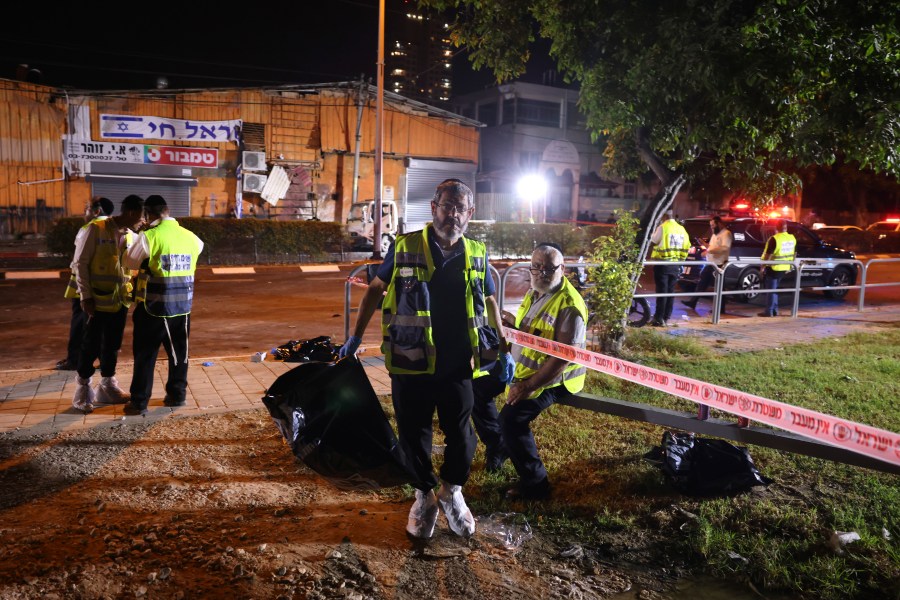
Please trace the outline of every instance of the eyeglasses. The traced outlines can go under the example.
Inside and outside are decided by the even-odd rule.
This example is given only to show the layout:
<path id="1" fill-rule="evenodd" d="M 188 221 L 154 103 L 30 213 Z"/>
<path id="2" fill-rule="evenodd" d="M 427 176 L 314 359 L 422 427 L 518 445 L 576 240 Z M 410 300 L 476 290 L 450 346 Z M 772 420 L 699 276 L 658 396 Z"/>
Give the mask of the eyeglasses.
<path id="1" fill-rule="evenodd" d="M 558 269 L 563 265 L 561 264 L 548 268 L 540 268 L 532 266 L 529 270 L 532 274 L 539 274 L 546 277 L 546 276 L 551 275 Z"/>
<path id="2" fill-rule="evenodd" d="M 471 211 L 475 207 L 465 207 L 461 205 L 450 204 L 446 203 L 437 203 L 436 206 L 442 210 L 445 214 L 450 215 L 455 214 L 461 216 Z"/>

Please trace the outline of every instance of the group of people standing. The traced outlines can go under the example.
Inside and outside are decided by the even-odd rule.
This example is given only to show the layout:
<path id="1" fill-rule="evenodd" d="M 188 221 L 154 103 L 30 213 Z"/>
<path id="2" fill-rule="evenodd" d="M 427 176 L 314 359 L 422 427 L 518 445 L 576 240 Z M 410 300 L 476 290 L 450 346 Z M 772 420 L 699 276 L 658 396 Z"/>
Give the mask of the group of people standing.
<path id="1" fill-rule="evenodd" d="M 147 415 L 157 355 L 161 344 L 167 353 L 169 364 L 164 405 L 174 407 L 186 404 L 190 318 L 197 261 L 204 242 L 169 216 L 169 208 L 163 196 L 151 195 L 145 200 L 135 194 L 123 198 L 119 215 L 113 215 L 114 204 L 107 198 L 95 198 L 86 212 L 87 222 L 76 235 L 71 278 L 64 294 L 74 302 L 67 358 L 57 364 L 57 369 L 77 371 L 77 385 L 72 404 L 75 409 L 87 413 L 92 412 L 96 404 L 123 404 L 127 415 Z M 128 312 L 132 304 L 134 368 L 129 393 L 121 389 L 116 377 L 119 352 L 123 341 Z M 101 378 L 97 388 L 92 386 L 98 360 Z"/>
<path id="2" fill-rule="evenodd" d="M 382 349 L 390 376 L 399 441 L 418 479 L 406 529 L 415 539 L 432 537 L 440 510 L 444 512 L 452 532 L 465 537 L 475 532 L 475 521 L 461 490 L 468 480 L 477 444 L 472 418 L 488 449 L 489 468 L 496 471 L 508 457 L 519 476 L 518 484 L 507 492 L 508 498 L 546 498 L 551 489 L 529 423 L 561 396 L 579 392 L 584 382 L 584 368 L 530 349 L 509 346 L 503 334 L 502 324 L 531 334 L 584 348 L 587 316 L 584 301 L 564 275 L 563 255 L 554 244 L 538 244 L 531 258 L 531 287 L 516 315 L 501 316 L 485 245 L 464 235 L 474 209 L 474 194 L 466 184 L 453 178 L 438 185 L 431 203 L 433 222 L 420 231 L 399 236 L 386 255 L 361 302 L 353 333 L 339 350 L 342 358 L 355 354 L 376 308 L 382 304 Z M 432 421 L 435 411 L 446 442 L 440 473 L 435 475 L 432 460 L 433 434 Z M 507 390 L 504 407 L 498 413 L 494 397 Z"/>
<path id="3" fill-rule="evenodd" d="M 691 243 L 688 233 L 675 217 L 670 209 L 662 222 L 651 235 L 650 241 L 653 246 L 650 260 L 674 263 L 655 265 L 653 271 L 657 294 L 669 294 L 657 298 L 656 307 L 651 324 L 660 327 L 667 326 L 672 313 L 677 280 L 683 268 L 679 263 L 686 261 Z M 760 268 L 763 287 L 773 292 L 767 294 L 765 310 L 758 315 L 766 318 L 778 316 L 778 294 L 774 291 L 780 287 L 781 281 L 793 268 L 789 263 L 796 257 L 796 237 L 788 231 L 788 223 L 785 219 L 774 222 L 775 234 L 768 238 L 760 258 L 763 262 L 772 260 L 774 264 L 763 264 Z M 720 216 L 714 216 L 709 219 L 710 236 L 699 258 L 705 261 L 695 289 L 698 294 L 706 292 L 713 280 L 714 273 L 725 269 L 729 259 L 734 236 Z M 695 311 L 699 296 L 682 301 L 685 306 Z M 721 296 L 720 311 L 724 313 L 728 296 Z"/>

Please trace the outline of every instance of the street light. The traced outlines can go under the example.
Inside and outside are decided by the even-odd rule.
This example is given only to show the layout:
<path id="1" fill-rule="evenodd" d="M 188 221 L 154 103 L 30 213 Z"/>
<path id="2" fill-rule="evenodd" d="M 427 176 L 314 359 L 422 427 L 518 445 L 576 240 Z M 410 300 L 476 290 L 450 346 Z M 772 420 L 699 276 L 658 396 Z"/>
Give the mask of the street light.
<path id="1" fill-rule="evenodd" d="M 547 183 L 539 174 L 528 174 L 520 178 L 516 187 L 519 196 L 528 202 L 529 206 L 530 223 L 534 223 L 534 212 L 533 205 L 535 201 L 545 197 L 547 190 Z"/>

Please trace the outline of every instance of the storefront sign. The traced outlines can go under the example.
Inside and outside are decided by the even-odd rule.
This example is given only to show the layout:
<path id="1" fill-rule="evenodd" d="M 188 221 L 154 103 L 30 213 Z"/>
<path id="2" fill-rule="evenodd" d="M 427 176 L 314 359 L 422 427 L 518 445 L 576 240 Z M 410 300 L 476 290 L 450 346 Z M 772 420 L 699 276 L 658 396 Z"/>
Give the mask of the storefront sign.
<path id="1" fill-rule="evenodd" d="M 187 147 L 178 147 L 89 141 L 69 140 L 66 145 L 66 159 L 117 163 L 168 165 L 204 168 L 218 168 L 218 149 Z"/>
<path id="2" fill-rule="evenodd" d="M 180 140 L 222 142 L 236 141 L 239 136 L 242 120 L 212 121 L 195 121 L 148 116 L 140 116 L 100 114 L 100 137 L 106 139 L 112 138 Z"/>

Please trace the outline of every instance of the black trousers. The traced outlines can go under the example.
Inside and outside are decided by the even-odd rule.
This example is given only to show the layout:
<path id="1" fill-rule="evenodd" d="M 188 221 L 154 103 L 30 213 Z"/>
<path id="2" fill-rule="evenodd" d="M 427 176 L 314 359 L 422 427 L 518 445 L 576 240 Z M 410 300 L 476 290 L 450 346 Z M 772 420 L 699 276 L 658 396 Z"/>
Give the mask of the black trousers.
<path id="1" fill-rule="evenodd" d="M 440 479 L 452 485 L 464 485 L 468 479 L 477 441 L 470 420 L 473 404 L 472 378 L 469 371 L 452 376 L 436 377 L 429 375 L 391 375 L 393 405 L 396 418 L 400 444 L 419 480 L 417 488 L 424 491 L 431 489 L 439 483 L 432 465 L 433 433 L 433 417 L 436 409 L 440 428 L 444 435 L 445 445 L 443 464 L 440 469 Z"/>
<path id="2" fill-rule="evenodd" d="M 695 290 L 698 293 L 706 292 L 713 281 L 716 267 L 711 264 L 706 264 L 702 268 Z M 727 300 L 727 296 L 722 296 L 721 301 L 721 306 L 724 310 Z M 710 297 L 708 299 L 712 302 L 714 302 L 714 298 Z M 700 300 L 702 297 L 695 297 L 694 300 Z"/>
<path id="3" fill-rule="evenodd" d="M 122 344 L 128 311 L 127 307 L 122 307 L 116 312 L 106 312 L 96 311 L 93 317 L 85 317 L 86 322 L 77 364 L 77 374 L 84 379 L 90 378 L 95 372 L 94 361 L 99 358 L 101 377 L 113 377 L 116 373 L 118 354 Z"/>
<path id="4" fill-rule="evenodd" d="M 87 315 L 82 311 L 81 307 L 80 298 L 72 298 L 72 315 L 70 321 L 70 327 L 67 348 L 67 361 L 77 367 L 87 319 Z"/>
<path id="5" fill-rule="evenodd" d="M 503 442 L 498 410 L 494 399 L 505 390 L 506 384 L 500 381 L 499 374 L 501 364 L 498 360 L 497 366 L 490 371 L 488 375 L 473 379 L 472 383 L 474 400 L 472 415 L 472 420 L 479 439 L 485 445 L 486 457 L 490 458 L 496 456 L 509 456 Z"/>
<path id="6" fill-rule="evenodd" d="M 547 478 L 547 472 L 539 456 L 537 446 L 530 426 L 531 422 L 558 399 L 572 394 L 562 384 L 544 390 L 537 398 L 521 400 L 513 405 L 506 404 L 500 412 L 500 420 L 503 438 L 512 463 L 520 478 L 520 485 L 524 487 L 532 487 Z"/>
<path id="7" fill-rule="evenodd" d="M 188 362 L 188 346 L 190 323 L 190 315 L 166 318 L 156 317 L 147 313 L 142 302 L 137 304 L 133 317 L 134 332 L 133 337 L 134 370 L 130 391 L 132 405 L 139 408 L 146 408 L 152 395 L 154 372 L 160 345 L 163 346 L 168 357 L 168 375 L 165 390 L 168 397 L 174 401 L 179 401 L 185 398 L 187 386 Z"/>
<path id="8" fill-rule="evenodd" d="M 658 265 L 654 267 L 654 278 L 656 289 L 656 293 L 674 293 L 677 279 L 681 272 L 681 266 L 677 265 Z M 654 321 L 668 321 L 671 317 L 674 306 L 674 297 L 656 298 L 656 306 L 654 316 Z"/>

